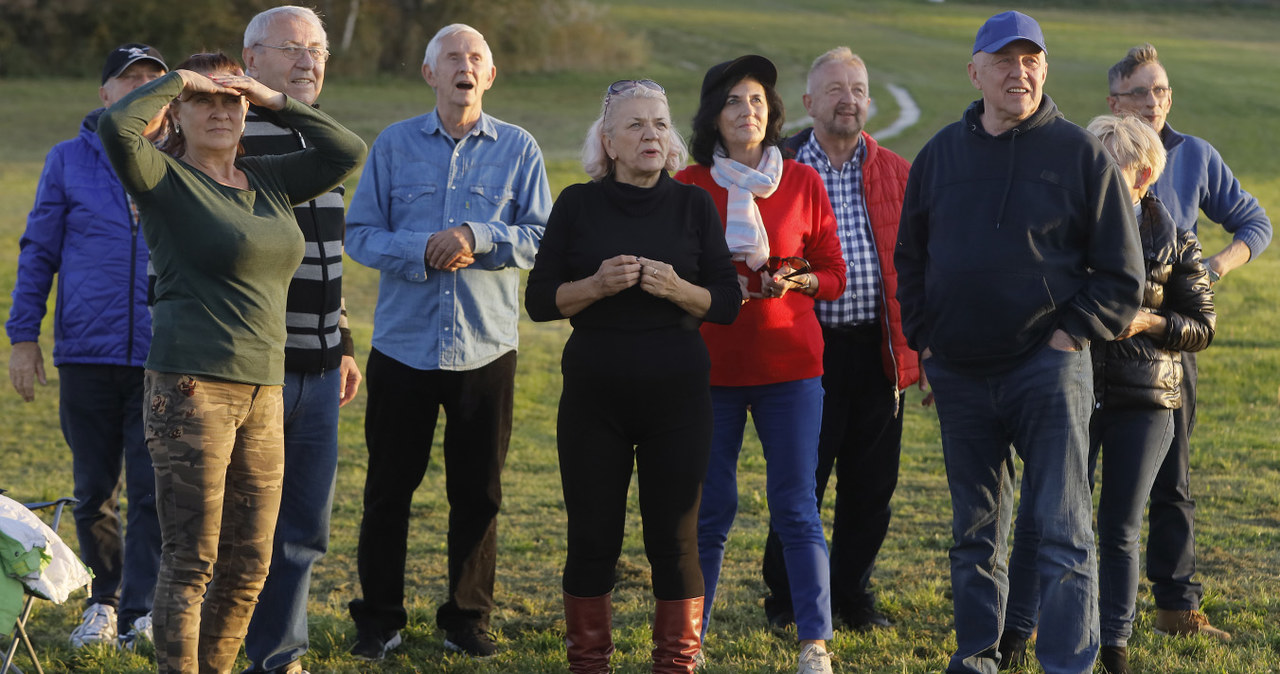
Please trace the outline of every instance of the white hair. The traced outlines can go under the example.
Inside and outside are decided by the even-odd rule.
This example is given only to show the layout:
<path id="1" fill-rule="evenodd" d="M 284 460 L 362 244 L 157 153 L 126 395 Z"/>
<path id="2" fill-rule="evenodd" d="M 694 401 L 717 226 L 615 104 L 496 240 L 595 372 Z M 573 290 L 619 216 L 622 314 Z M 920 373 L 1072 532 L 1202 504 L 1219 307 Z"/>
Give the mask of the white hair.
<path id="1" fill-rule="evenodd" d="M 313 9 L 299 6 L 285 5 L 266 10 L 255 15 L 250 21 L 245 30 L 243 47 L 250 48 L 258 44 L 262 44 L 268 39 L 272 23 L 278 18 L 290 17 L 300 19 L 313 24 L 324 38 L 326 49 L 328 45 L 328 39 L 323 22 Z"/>
<path id="2" fill-rule="evenodd" d="M 605 135 L 612 137 L 615 130 L 617 103 L 629 99 L 652 99 L 661 101 L 664 106 L 668 106 L 668 117 L 670 116 L 667 96 L 662 92 L 642 86 L 635 86 L 615 94 L 606 94 L 602 103 L 601 114 L 589 128 L 582 148 L 581 157 L 584 170 L 592 180 L 600 180 L 614 172 L 614 161 L 605 150 L 603 139 Z M 669 123 L 666 131 L 669 150 L 664 169 L 674 171 L 683 167 L 686 163 L 688 154 L 687 147 L 682 136 L 676 129 L 673 123 Z"/>
<path id="3" fill-rule="evenodd" d="M 429 42 L 425 50 L 423 64 L 434 69 L 442 47 L 442 42 L 449 37 L 462 33 L 467 33 L 476 36 L 481 42 L 483 54 L 490 65 L 494 65 L 492 53 L 488 44 L 483 35 L 476 29 L 466 24 L 460 23 L 454 23 L 440 29 Z"/>

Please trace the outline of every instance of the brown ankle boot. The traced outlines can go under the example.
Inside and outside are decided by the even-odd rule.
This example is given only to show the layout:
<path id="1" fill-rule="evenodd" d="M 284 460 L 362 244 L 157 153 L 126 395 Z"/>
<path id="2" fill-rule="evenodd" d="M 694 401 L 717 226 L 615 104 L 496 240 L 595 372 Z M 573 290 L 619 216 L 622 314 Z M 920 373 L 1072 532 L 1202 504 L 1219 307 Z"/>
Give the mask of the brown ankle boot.
<path id="1" fill-rule="evenodd" d="M 696 597 L 687 599 L 670 601 L 657 600 L 653 626 L 654 647 L 652 654 L 653 674 L 688 674 L 694 671 L 697 657 L 701 648 L 701 634 L 704 597 Z"/>
<path id="2" fill-rule="evenodd" d="M 610 674 L 610 658 L 614 651 L 611 635 L 611 593 L 595 597 L 583 598 L 564 593 L 563 597 L 566 622 L 566 647 L 569 669 L 572 674 Z"/>

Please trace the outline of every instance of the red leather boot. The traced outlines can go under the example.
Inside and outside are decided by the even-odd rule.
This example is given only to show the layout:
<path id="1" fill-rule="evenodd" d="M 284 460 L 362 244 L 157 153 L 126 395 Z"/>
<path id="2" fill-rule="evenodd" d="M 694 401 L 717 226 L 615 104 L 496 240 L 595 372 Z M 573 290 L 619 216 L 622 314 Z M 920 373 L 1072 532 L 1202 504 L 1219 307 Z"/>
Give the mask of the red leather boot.
<path id="1" fill-rule="evenodd" d="M 614 651 L 611 635 L 611 593 L 595 597 L 582 598 L 563 593 L 566 624 L 566 647 L 569 669 L 572 674 L 607 674 L 611 673 L 610 658 Z"/>
<path id="2" fill-rule="evenodd" d="M 701 636 L 704 596 L 671 601 L 657 600 L 653 626 L 653 636 L 654 648 L 652 652 L 653 674 L 688 674 L 694 671 L 697 657 L 701 648 Z"/>

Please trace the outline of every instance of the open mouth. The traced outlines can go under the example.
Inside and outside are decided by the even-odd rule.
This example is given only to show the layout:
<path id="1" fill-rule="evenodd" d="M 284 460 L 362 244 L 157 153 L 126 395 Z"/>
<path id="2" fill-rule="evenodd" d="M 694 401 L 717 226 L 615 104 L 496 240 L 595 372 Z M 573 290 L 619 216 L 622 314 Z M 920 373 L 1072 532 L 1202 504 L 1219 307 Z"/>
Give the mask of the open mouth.
<path id="1" fill-rule="evenodd" d="M 468 81 L 462 81 L 455 84 L 455 87 L 460 90 L 467 91 L 473 90 L 476 86 L 474 84 Z"/>
<path id="2" fill-rule="evenodd" d="M 1018 95 L 1022 95 L 1030 93 L 1029 89 L 1018 87 L 1007 89 L 1007 93 Z"/>

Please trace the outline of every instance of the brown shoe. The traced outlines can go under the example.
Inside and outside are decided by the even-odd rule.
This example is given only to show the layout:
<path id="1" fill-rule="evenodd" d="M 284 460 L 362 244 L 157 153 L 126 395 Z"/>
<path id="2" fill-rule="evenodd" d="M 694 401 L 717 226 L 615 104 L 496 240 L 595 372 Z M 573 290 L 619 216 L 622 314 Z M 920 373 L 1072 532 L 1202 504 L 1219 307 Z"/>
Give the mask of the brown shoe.
<path id="1" fill-rule="evenodd" d="M 1231 634 L 1212 625 L 1204 614 L 1197 610 L 1174 610 L 1158 609 L 1154 628 L 1156 632 L 1170 636 L 1190 636 L 1201 634 L 1226 642 L 1232 640 Z"/>

